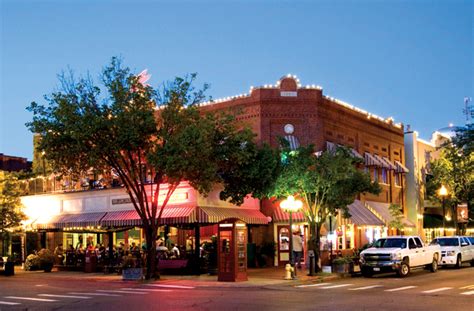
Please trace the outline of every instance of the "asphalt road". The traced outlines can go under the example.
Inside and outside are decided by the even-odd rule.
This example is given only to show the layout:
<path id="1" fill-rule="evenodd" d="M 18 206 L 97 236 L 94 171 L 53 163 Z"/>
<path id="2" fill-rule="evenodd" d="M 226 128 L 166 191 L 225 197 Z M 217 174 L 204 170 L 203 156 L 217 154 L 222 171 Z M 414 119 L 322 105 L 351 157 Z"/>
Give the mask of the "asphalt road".
<path id="1" fill-rule="evenodd" d="M 401 279 L 391 274 L 379 275 L 369 279 L 360 277 L 339 279 L 325 283 L 297 285 L 289 284 L 261 287 L 240 287 L 246 285 L 241 283 L 238 287 L 205 287 L 193 286 L 191 281 L 170 281 L 141 284 L 110 280 L 86 280 L 79 278 L 57 278 L 52 274 L 36 273 L 8 278 L 0 277 L 0 310 L 259 310 L 388 310 L 474 310 L 474 268 L 465 267 L 459 270 L 453 269 L 442 269 L 435 273 L 422 270 L 414 272 L 407 278 Z"/>

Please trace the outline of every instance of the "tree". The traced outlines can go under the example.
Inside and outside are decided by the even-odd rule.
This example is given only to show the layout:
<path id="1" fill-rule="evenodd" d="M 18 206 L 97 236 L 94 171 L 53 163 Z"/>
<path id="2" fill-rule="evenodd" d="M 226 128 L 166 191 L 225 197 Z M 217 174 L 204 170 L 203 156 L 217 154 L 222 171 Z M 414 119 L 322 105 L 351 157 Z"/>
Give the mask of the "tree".
<path id="1" fill-rule="evenodd" d="M 208 193 L 216 183 L 222 183 L 224 187 L 221 197 L 239 203 L 251 192 L 240 183 L 241 179 L 238 173 L 240 169 L 252 170 L 259 165 L 259 160 L 272 157 L 272 150 L 265 146 L 259 147 L 254 144 L 254 134 L 248 129 L 238 129 L 232 116 L 201 114 L 197 104 L 204 100 L 207 85 L 197 91 L 193 85 L 195 74 L 166 83 L 157 91 L 146 83 L 146 74 L 135 75 L 116 58 L 112 58 L 111 64 L 105 67 L 101 75 L 102 89 L 94 85 L 90 77 L 76 80 L 72 74 L 60 76 L 61 90 L 45 97 L 48 104 L 42 105 L 33 102 L 28 109 L 33 113 L 33 121 L 27 124 L 32 132 L 39 133 L 42 137 L 38 145 L 54 170 L 66 174 L 80 174 L 92 168 L 97 171 L 114 169 L 119 176 L 141 220 L 147 243 L 147 264 L 146 278 L 157 276 L 155 266 L 157 230 L 160 225 L 161 216 L 178 184 L 182 181 L 187 181 L 202 194 Z M 248 180 L 251 184 L 264 187 L 271 185 L 271 176 L 264 176 L 256 173 Z M 168 188 L 162 203 L 158 201 L 160 190 L 159 184 L 168 183 Z M 146 175 L 153 176 L 153 183 L 146 183 Z M 100 95 L 102 91 L 107 93 L 103 99 Z M 256 196 L 260 190 L 256 187 Z"/>
<path id="2" fill-rule="evenodd" d="M 9 238 L 11 232 L 19 228 L 21 224 L 21 221 L 27 219 L 21 210 L 22 205 L 21 203 L 20 196 L 22 195 L 20 181 L 12 174 L 0 171 L 0 235 L 2 242 L 2 247 L 1 252 L 4 257 L 7 253 L 7 246 Z"/>
<path id="3" fill-rule="evenodd" d="M 402 212 L 399 204 L 390 204 L 389 207 L 389 211 L 392 218 L 388 225 L 390 228 L 394 228 L 400 231 L 404 229 L 404 226 L 402 222 L 403 217 L 403 213 Z"/>
<path id="4" fill-rule="evenodd" d="M 348 207 L 360 193 L 368 192 L 376 194 L 380 192 L 380 188 L 376 182 L 372 183 L 368 174 L 356 168 L 360 160 L 352 156 L 347 148 L 339 147 L 334 151 L 326 151 L 316 155 L 313 144 L 308 146 L 301 147 L 294 151 L 289 151 L 287 147 L 284 147 L 282 158 L 284 162 L 282 169 L 275 186 L 270 195 L 280 199 L 294 194 L 303 200 L 303 212 L 308 223 L 310 231 L 309 249 L 315 250 L 317 263 L 320 256 L 320 233 L 322 225 L 330 214 L 335 215 L 340 211 L 345 218 L 350 217 Z"/>
<path id="5" fill-rule="evenodd" d="M 461 127 L 456 129 L 456 134 L 453 138 L 453 143 L 456 147 L 457 148 L 463 150 L 464 155 L 471 155 L 474 150 L 474 124 L 468 124 L 464 127 Z"/>

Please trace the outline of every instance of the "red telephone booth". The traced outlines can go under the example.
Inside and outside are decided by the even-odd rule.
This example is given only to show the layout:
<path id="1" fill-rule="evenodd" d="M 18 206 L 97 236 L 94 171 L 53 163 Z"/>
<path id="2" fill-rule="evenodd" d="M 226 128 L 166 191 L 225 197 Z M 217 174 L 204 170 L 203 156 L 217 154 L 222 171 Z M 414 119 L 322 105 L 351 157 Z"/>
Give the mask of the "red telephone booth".
<path id="1" fill-rule="evenodd" d="M 248 280 L 247 275 L 247 228 L 244 222 L 237 220 L 227 220 L 219 223 L 218 234 L 218 281 L 224 281 L 231 282 Z"/>

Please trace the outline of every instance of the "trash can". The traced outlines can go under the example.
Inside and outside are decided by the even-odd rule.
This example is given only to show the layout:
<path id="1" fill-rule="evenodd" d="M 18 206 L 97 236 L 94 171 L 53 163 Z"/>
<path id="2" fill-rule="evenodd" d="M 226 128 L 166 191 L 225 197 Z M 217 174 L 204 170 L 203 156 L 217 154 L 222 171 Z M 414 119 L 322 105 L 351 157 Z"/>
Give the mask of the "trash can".
<path id="1" fill-rule="evenodd" d="M 13 276 L 14 274 L 14 262 L 12 261 L 8 261 L 4 263 L 4 275 L 7 276 Z"/>
<path id="2" fill-rule="evenodd" d="M 85 263 L 84 270 L 87 274 L 88 273 L 96 272 L 97 266 L 97 257 L 94 251 L 87 251 L 85 257 Z"/>

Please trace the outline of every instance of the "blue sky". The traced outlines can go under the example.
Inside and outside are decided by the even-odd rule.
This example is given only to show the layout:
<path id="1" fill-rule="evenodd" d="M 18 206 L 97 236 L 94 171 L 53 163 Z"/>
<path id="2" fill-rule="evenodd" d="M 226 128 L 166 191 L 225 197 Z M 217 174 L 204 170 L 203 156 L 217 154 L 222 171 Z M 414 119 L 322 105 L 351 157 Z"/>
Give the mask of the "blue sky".
<path id="1" fill-rule="evenodd" d="M 296 74 L 303 84 L 317 84 L 323 86 L 323 93 L 343 100 L 372 113 L 385 117 L 393 116 L 396 122 L 409 124 L 427 139 L 431 132 L 450 123 L 463 124 L 463 97 L 474 97 L 473 72 L 473 1 L 196 1 L 89 1 L 85 0 L 47 1 L 0 0 L 1 39 L 0 90 L 0 152 L 32 159 L 32 135 L 23 125 L 33 117 L 24 109 L 32 101 L 40 101 L 57 86 L 57 74 L 69 66 L 78 73 L 90 72 L 94 78 L 113 55 L 123 56 L 125 64 L 138 71 L 147 68 L 152 75 L 151 84 L 156 85 L 166 80 L 192 72 L 199 73 L 199 83 L 207 82 L 212 84 L 208 94 L 218 98 L 247 92 L 251 85 L 274 84 L 283 74 Z"/>

